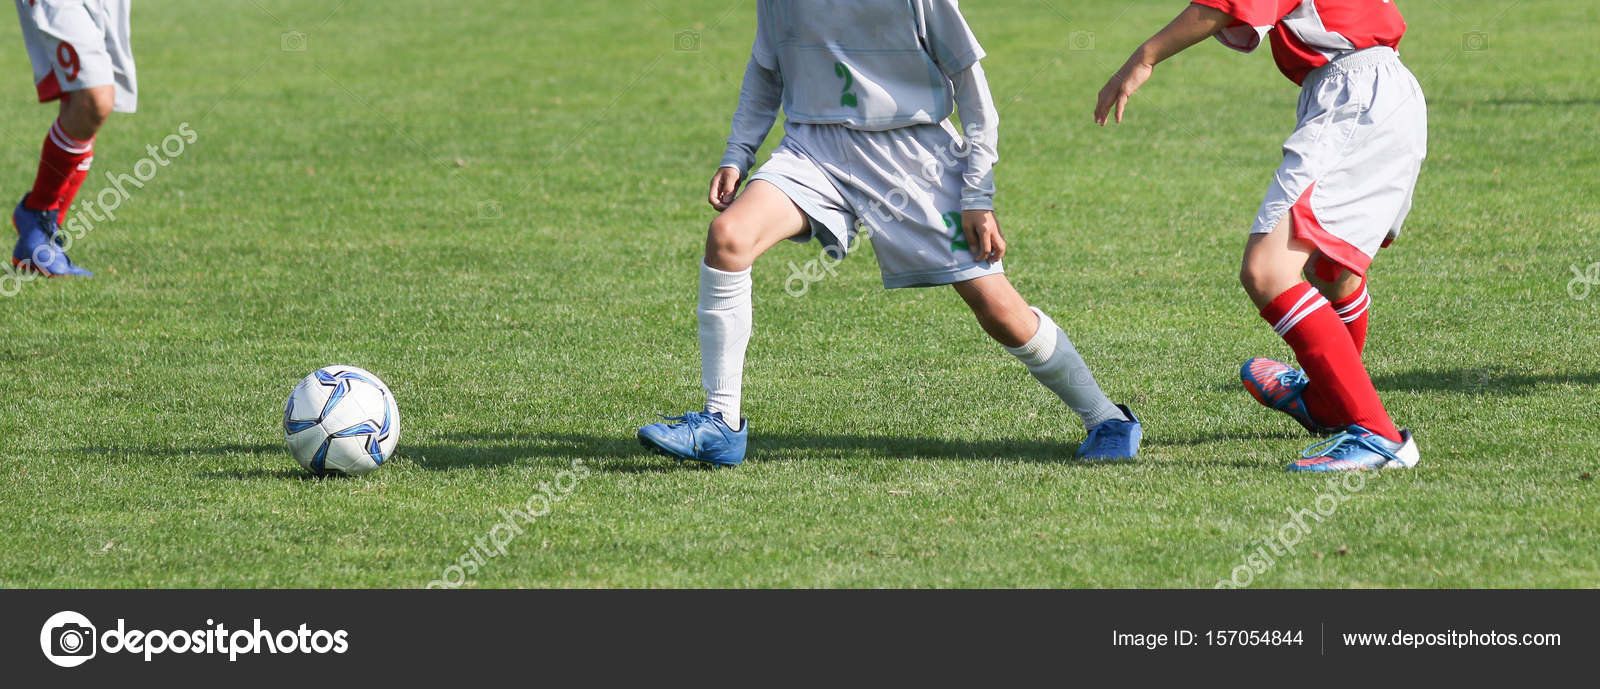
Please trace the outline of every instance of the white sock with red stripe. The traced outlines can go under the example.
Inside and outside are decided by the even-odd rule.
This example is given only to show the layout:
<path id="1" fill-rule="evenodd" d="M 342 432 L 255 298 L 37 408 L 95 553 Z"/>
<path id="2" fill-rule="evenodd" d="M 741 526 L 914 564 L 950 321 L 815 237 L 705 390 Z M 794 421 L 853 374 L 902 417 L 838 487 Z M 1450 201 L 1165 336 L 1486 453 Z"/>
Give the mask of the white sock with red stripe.
<path id="1" fill-rule="evenodd" d="M 1006 347 L 1007 351 L 1018 358 L 1038 381 L 1052 391 L 1079 415 L 1087 429 L 1109 420 L 1127 418 L 1101 390 L 1088 367 L 1063 330 L 1037 308 L 1029 307 L 1038 317 L 1038 329 L 1029 341 L 1018 347 Z"/>

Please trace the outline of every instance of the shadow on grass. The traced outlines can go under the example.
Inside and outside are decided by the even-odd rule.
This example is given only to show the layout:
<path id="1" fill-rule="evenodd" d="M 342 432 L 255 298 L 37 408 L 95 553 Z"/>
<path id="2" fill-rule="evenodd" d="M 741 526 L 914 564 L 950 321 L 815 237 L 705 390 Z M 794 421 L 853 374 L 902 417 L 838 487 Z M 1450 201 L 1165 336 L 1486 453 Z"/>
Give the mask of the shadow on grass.
<path id="1" fill-rule="evenodd" d="M 1058 442 L 1030 440 L 964 440 L 876 435 L 806 434 L 761 434 L 751 442 L 749 461 L 758 463 L 767 459 L 807 459 L 815 457 L 859 456 L 866 461 L 930 459 L 945 461 L 1021 461 L 1056 464 L 1069 469 L 1107 468 L 1132 465 L 1121 461 L 1083 461 L 1074 458 L 1079 438 Z M 565 433 L 520 435 L 505 433 L 478 434 L 462 433 L 443 436 L 460 444 L 439 444 L 406 450 L 422 468 L 448 470 L 532 460 L 605 459 L 597 470 L 626 473 L 654 473 L 706 467 L 697 463 L 680 463 L 646 452 L 631 435 L 598 435 Z M 1305 435 L 1294 428 L 1273 431 L 1199 434 L 1146 440 L 1145 447 L 1194 446 L 1218 442 L 1299 440 Z"/>
<path id="2" fill-rule="evenodd" d="M 1372 380 L 1380 393 L 1399 391 L 1408 392 L 1439 392 L 1478 396 L 1522 396 L 1534 394 L 1540 386 L 1561 385 L 1600 386 L 1600 372 L 1576 372 L 1560 374 L 1531 374 L 1500 367 L 1482 367 L 1433 370 L 1419 369 L 1405 372 L 1381 375 Z M 1235 380 L 1213 383 L 1210 388 L 1214 391 L 1244 392 L 1240 383 Z"/>
<path id="3" fill-rule="evenodd" d="M 338 480 L 339 477 L 323 476 L 317 476 L 300 468 L 292 466 L 278 469 L 220 470 L 200 473 L 199 477 L 211 479 L 248 481 L 259 480 L 298 480 L 309 481 Z M 294 460 L 289 460 L 292 465 Z"/>
<path id="4" fill-rule="evenodd" d="M 428 469 L 443 470 L 544 459 L 606 459 L 600 470 L 627 473 L 645 473 L 681 470 L 673 460 L 647 453 L 631 434 L 605 435 L 569 433 L 533 434 L 488 433 L 484 434 L 459 433 L 442 436 L 446 443 L 406 448 L 404 453 L 416 459 L 418 465 Z M 969 441 L 874 435 L 799 434 L 761 434 L 752 444 L 749 461 L 758 462 L 774 453 L 789 457 L 858 455 L 873 459 L 949 458 L 973 461 L 1015 460 L 1068 463 L 1077 445 L 1032 441 Z M 1073 466 L 1089 467 L 1094 463 L 1072 462 Z M 683 467 L 695 467 L 699 464 L 685 463 Z"/>
<path id="5" fill-rule="evenodd" d="M 597 470 L 618 473 L 655 473 L 714 468 L 696 463 L 680 463 L 646 452 L 631 434 L 533 433 L 456 433 L 439 436 L 440 441 L 422 446 L 402 443 L 395 458 L 423 470 L 438 471 L 554 462 L 564 467 L 573 459 L 605 460 L 592 466 Z M 867 461 L 923 459 L 977 462 L 1014 460 L 1054 464 L 1073 469 L 1129 466 L 1128 462 L 1075 460 L 1078 438 L 1055 442 L 1032 440 L 960 440 L 902 436 L 788 433 L 760 435 L 751 446 L 751 462 L 852 456 Z M 263 455 L 282 458 L 286 464 L 279 468 L 216 469 L 197 473 L 198 477 L 217 480 L 324 480 L 294 466 L 277 443 L 184 448 L 89 447 L 79 450 L 87 454 L 165 460 L 194 456 Z M 1279 430 L 1235 433 L 1223 432 L 1150 438 L 1144 447 L 1187 447 L 1222 442 L 1299 440 L 1300 433 L 1287 427 Z"/>
<path id="6" fill-rule="evenodd" d="M 1461 368 L 1434 371 L 1420 370 L 1379 376 L 1373 380 L 1380 392 L 1389 390 L 1419 392 L 1450 392 L 1473 395 L 1514 396 L 1533 394 L 1538 387 L 1548 385 L 1600 386 L 1600 372 L 1575 372 L 1559 374 L 1532 374 L 1499 367 Z"/>
<path id="7" fill-rule="evenodd" d="M 79 448 L 79 452 L 90 455 L 136 457 L 169 458 L 187 456 L 222 456 L 240 454 L 253 454 L 284 453 L 284 444 L 229 444 L 205 447 L 167 448 L 133 447 L 110 447 L 96 446 Z"/>

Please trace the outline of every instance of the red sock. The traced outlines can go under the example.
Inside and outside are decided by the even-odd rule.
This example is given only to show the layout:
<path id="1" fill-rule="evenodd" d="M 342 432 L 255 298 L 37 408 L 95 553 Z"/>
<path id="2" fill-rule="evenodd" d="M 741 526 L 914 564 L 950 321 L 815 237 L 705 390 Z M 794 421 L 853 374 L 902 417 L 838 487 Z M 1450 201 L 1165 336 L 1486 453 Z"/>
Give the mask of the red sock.
<path id="1" fill-rule="evenodd" d="M 58 119 L 53 125 L 44 142 L 37 176 L 25 206 L 35 210 L 55 210 L 65 211 L 75 197 L 86 176 L 93 157 L 93 137 L 86 141 L 79 141 L 66 134 Z"/>
<path id="2" fill-rule="evenodd" d="M 1358 356 L 1363 354 L 1368 330 L 1368 313 L 1371 302 L 1367 287 L 1367 282 L 1364 278 L 1357 292 L 1342 300 L 1331 303 L 1334 309 L 1346 326 L 1357 351 Z"/>
<path id="3" fill-rule="evenodd" d="M 1311 382 L 1303 394 L 1307 409 L 1321 423 L 1337 426 L 1356 424 L 1396 442 L 1402 438 L 1381 403 L 1348 330 L 1328 301 L 1308 283 L 1301 282 L 1278 296 L 1260 312 L 1262 316 L 1291 347 Z"/>

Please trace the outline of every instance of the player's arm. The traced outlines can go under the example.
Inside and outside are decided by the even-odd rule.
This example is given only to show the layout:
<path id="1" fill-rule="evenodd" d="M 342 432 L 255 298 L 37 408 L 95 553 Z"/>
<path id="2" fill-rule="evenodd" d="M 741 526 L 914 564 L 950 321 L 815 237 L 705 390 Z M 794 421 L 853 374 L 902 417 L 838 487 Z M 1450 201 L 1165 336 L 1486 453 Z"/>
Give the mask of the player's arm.
<path id="1" fill-rule="evenodd" d="M 981 63 L 975 62 L 951 78 L 955 93 L 955 100 L 966 143 L 965 168 L 962 175 L 963 182 L 961 195 L 962 227 L 975 260 L 993 262 L 1001 260 L 1006 250 L 1006 244 L 993 213 L 995 189 L 993 169 L 998 159 L 998 114 Z"/>
<path id="2" fill-rule="evenodd" d="M 783 85 L 780 74 L 761 65 L 753 56 L 747 67 L 741 88 L 739 104 L 732 119 L 731 132 L 721 163 L 711 182 L 708 200 L 716 210 L 722 211 L 732 204 L 738 186 L 753 164 L 758 150 L 775 123 L 781 102 Z"/>
<path id="3" fill-rule="evenodd" d="M 1220 32 L 1234 21 L 1230 15 L 1218 9 L 1192 3 L 1164 28 L 1140 45 L 1100 91 L 1094 114 L 1095 122 L 1103 126 L 1114 109 L 1116 122 L 1121 122 L 1127 101 L 1150 77 L 1156 64 Z"/>

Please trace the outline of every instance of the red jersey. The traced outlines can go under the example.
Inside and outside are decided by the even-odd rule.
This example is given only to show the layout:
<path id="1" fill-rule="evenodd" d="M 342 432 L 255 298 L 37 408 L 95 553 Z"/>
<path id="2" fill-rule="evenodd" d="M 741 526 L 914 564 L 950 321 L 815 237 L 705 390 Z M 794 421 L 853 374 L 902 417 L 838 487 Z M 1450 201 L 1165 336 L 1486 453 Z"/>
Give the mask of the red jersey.
<path id="1" fill-rule="evenodd" d="M 1299 85 L 1310 71 L 1327 63 L 1339 53 L 1382 45 L 1396 49 L 1406 29 L 1404 19 L 1391 0 L 1193 0 L 1193 4 L 1214 8 L 1229 14 L 1236 21 L 1217 35 L 1218 40 L 1228 47 L 1245 52 L 1253 51 L 1270 31 L 1272 50 L 1277 66 L 1291 80 Z"/>

